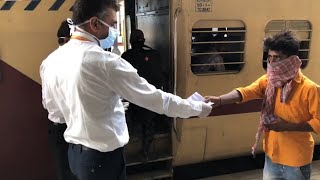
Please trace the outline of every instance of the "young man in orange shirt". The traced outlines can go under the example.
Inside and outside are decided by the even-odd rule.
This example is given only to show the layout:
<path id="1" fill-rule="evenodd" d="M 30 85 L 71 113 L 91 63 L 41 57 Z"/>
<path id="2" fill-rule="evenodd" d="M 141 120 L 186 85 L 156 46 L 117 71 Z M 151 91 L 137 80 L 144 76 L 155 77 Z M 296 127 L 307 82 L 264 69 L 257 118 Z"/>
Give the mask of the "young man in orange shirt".
<path id="1" fill-rule="evenodd" d="M 264 43 L 265 50 L 268 50 L 268 64 L 267 73 L 247 87 L 238 88 L 226 94 L 219 96 L 206 96 L 206 102 L 210 101 L 215 103 L 212 107 L 216 107 L 227 104 L 244 102 L 255 99 L 263 99 L 262 110 L 261 109 L 260 123 L 256 137 L 256 142 L 252 149 L 254 154 L 255 148 L 261 134 L 264 132 L 264 141 L 263 146 L 266 155 L 263 176 L 264 180 L 274 179 L 295 180 L 309 180 L 311 173 L 311 164 L 313 155 L 314 141 L 311 132 L 320 133 L 320 115 L 319 96 L 320 90 L 319 86 L 302 74 L 300 67 L 302 63 L 298 56 L 299 48 L 299 42 L 289 30 L 275 35 L 266 39 Z"/>

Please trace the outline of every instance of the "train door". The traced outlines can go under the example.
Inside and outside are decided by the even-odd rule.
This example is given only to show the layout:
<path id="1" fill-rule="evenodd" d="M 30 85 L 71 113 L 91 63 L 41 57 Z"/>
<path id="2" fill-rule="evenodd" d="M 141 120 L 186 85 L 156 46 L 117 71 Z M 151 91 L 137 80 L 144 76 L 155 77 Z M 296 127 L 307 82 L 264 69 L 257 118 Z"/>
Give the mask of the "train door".
<path id="1" fill-rule="evenodd" d="M 127 163 L 129 179 L 172 179 L 172 154 L 171 131 L 171 125 L 172 119 L 162 115 L 158 115 L 154 120 L 154 124 L 148 129 L 154 128 L 153 136 L 153 140 L 149 150 L 148 154 L 144 154 L 142 145 L 145 137 L 141 134 L 142 129 L 139 122 L 149 120 L 142 116 L 140 119 L 127 117 L 127 121 L 133 119 L 137 122 L 132 122 L 129 124 L 130 142 L 126 147 L 127 159 Z M 145 43 L 148 46 L 157 51 L 160 56 L 159 60 L 161 61 L 161 66 L 151 71 L 162 71 L 164 82 L 162 89 L 167 92 L 172 92 L 172 83 L 173 85 L 172 70 L 171 52 L 170 45 L 170 23 L 169 0 L 157 1 L 159 0 L 137 0 L 135 1 L 125 1 L 126 17 L 126 21 L 127 47 L 130 47 L 129 41 L 130 33 L 133 29 L 139 29 L 144 33 Z"/>

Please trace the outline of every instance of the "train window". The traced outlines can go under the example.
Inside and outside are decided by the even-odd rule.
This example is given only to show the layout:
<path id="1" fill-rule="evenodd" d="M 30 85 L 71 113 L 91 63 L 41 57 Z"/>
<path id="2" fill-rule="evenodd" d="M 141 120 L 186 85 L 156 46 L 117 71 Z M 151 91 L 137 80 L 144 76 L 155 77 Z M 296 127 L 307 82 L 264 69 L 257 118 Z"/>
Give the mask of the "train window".
<path id="1" fill-rule="evenodd" d="M 194 25 L 192 29 L 191 46 L 191 69 L 194 74 L 199 75 L 220 74 L 235 73 L 239 72 L 242 68 L 244 64 L 244 53 L 245 33 L 246 31 L 243 22 L 239 21 L 199 21 Z"/>
<path id="2" fill-rule="evenodd" d="M 308 63 L 310 45 L 311 33 L 312 31 L 310 22 L 305 20 L 273 20 L 268 23 L 265 30 L 266 36 L 267 37 L 275 34 L 284 30 L 290 30 L 296 33 L 296 34 L 300 41 L 300 45 L 299 56 L 302 62 L 302 66 L 301 67 L 302 69 L 306 67 Z M 267 52 L 264 52 L 263 57 L 263 68 L 266 69 L 267 67 Z"/>

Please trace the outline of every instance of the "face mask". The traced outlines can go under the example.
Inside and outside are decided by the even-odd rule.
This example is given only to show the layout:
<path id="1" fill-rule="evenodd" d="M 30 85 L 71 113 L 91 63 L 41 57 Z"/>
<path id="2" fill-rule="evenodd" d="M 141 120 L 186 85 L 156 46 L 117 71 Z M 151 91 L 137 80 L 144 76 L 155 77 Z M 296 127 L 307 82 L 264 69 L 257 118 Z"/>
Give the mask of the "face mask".
<path id="1" fill-rule="evenodd" d="M 107 49 L 111 47 L 114 43 L 118 35 L 119 34 L 117 29 L 111 27 L 106 23 L 101 20 L 99 20 L 102 24 L 110 28 L 109 29 L 108 37 L 102 40 L 100 40 L 100 45 L 103 49 Z"/>
<path id="2" fill-rule="evenodd" d="M 117 29 L 111 27 L 106 23 L 99 19 L 98 19 L 102 24 L 108 27 L 109 27 L 109 33 L 107 38 L 100 40 L 100 45 L 103 49 L 107 49 L 111 47 L 114 43 L 118 35 L 119 34 Z M 78 27 L 84 24 L 91 22 L 88 20 L 82 23 L 75 25 L 74 24 L 70 18 L 67 19 L 67 20 L 69 24 L 70 30 L 70 34 L 71 36 L 74 31 L 75 33 L 75 29 L 80 29 L 80 30 L 82 29 Z"/>

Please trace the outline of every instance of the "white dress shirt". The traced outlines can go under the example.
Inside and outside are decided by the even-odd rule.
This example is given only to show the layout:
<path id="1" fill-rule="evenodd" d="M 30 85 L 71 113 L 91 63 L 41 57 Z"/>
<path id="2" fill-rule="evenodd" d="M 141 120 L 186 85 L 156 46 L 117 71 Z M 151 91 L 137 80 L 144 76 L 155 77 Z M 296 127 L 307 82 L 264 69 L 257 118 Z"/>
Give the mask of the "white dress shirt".
<path id="1" fill-rule="evenodd" d="M 42 66 L 41 64 L 40 76 L 42 81 L 42 103 L 44 108 L 48 110 L 48 119 L 54 123 L 64 124 L 65 122 L 62 112 L 59 109 L 59 108 L 55 102 L 52 98 L 52 94 L 48 91 L 46 84 L 45 86 L 46 82 L 44 80 L 43 73 L 41 73 L 45 71 L 45 67 L 44 62 Z M 59 48 L 61 47 L 60 45 Z"/>
<path id="2" fill-rule="evenodd" d="M 64 136 L 67 142 L 75 144 L 80 144 L 104 152 L 112 151 L 127 144 L 129 140 L 128 130 L 126 124 L 124 108 L 120 98 L 121 97 L 137 105 L 158 113 L 173 117 L 178 117 L 185 118 L 202 115 L 207 116 L 212 108 L 203 102 L 190 102 L 177 96 L 162 91 L 156 88 L 138 75 L 136 69 L 118 55 L 105 51 L 98 45 L 99 43 L 93 36 L 87 33 L 77 31 L 72 35 L 88 39 L 88 41 L 72 39 L 66 44 L 53 52 L 42 63 L 40 69 L 43 91 L 43 101 L 44 107 L 49 111 L 49 117 L 53 121 L 59 122 L 64 117 L 67 127 Z"/>

